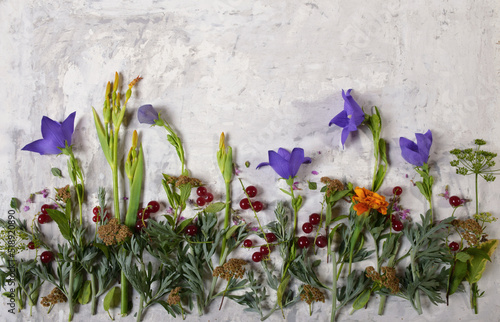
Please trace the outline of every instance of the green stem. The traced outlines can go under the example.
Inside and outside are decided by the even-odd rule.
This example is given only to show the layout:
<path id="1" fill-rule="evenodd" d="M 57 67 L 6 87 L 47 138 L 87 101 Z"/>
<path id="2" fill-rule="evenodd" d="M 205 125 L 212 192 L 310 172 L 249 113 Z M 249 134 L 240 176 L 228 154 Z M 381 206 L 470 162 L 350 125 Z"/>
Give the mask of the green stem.
<path id="1" fill-rule="evenodd" d="M 139 309 L 137 314 L 137 318 L 136 321 L 139 322 L 142 320 L 142 316 L 144 300 L 144 296 L 142 293 L 140 296 Z"/>
<path id="2" fill-rule="evenodd" d="M 474 311 L 475 314 L 478 314 L 478 310 L 477 301 L 478 290 L 477 283 L 474 283 L 470 284 L 470 289 L 471 295 L 470 293 L 471 299 L 471 307 Z"/>
<path id="3" fill-rule="evenodd" d="M 121 313 L 123 317 L 127 316 L 129 309 L 128 301 L 128 297 L 129 283 L 126 277 L 124 272 L 122 270 L 121 275 Z"/>
<path id="4" fill-rule="evenodd" d="M 338 278 L 337 273 L 337 263 L 336 256 L 335 252 L 331 252 L 332 266 L 332 274 L 333 278 L 332 287 L 332 307 L 331 318 L 331 322 L 335 322 L 337 310 L 336 301 L 337 303 L 337 293 L 336 295 L 337 287 L 337 282 Z"/>
<path id="5" fill-rule="evenodd" d="M 478 197 L 478 175 L 476 172 L 475 177 L 475 187 L 476 203 L 476 215 L 479 215 L 478 204 L 479 204 L 478 201 L 479 200 Z"/>
<path id="6" fill-rule="evenodd" d="M 224 225 L 224 229 L 228 229 L 230 220 L 231 202 L 231 191 L 230 182 L 225 182 L 226 194 L 226 205 L 225 210 Z M 221 258 L 219 264 L 219 265 L 223 265 L 225 262 L 226 257 L 225 250 L 227 241 L 226 234 L 224 234 L 221 247 Z"/>
<path id="7" fill-rule="evenodd" d="M 354 253 L 354 248 L 358 239 L 360 232 L 361 234 L 361 229 L 357 226 L 354 231 L 350 241 L 349 259 L 348 274 L 352 273 L 351 272 L 353 255 Z"/>
<path id="8" fill-rule="evenodd" d="M 118 131 L 115 132 L 113 136 L 113 163 L 111 167 L 112 171 L 113 181 L 113 189 L 114 207 L 115 217 L 119 220 L 117 221 L 121 222 L 120 218 L 119 203 L 119 198 L 118 175 Z"/>
<path id="9" fill-rule="evenodd" d="M 418 274 L 416 270 L 416 261 L 415 263 L 416 250 L 412 250 L 410 257 L 412 275 L 413 277 L 413 281 L 416 281 L 418 277 Z M 417 312 L 420 316 L 422 313 L 421 303 L 420 298 L 420 293 L 418 289 L 418 287 L 415 291 L 415 307 L 417 311 Z"/>
<path id="10" fill-rule="evenodd" d="M 95 315 L 96 313 L 97 303 L 96 299 L 97 287 L 97 281 L 96 276 L 94 272 L 92 272 L 91 275 L 91 289 L 92 293 L 91 306 L 91 315 Z"/>
<path id="11" fill-rule="evenodd" d="M 69 314 L 68 321 L 72 321 L 73 316 L 74 312 L 74 308 L 73 289 L 73 285 L 75 277 L 75 270 L 74 263 L 71 263 L 70 275 L 69 276 L 68 295 Z"/>

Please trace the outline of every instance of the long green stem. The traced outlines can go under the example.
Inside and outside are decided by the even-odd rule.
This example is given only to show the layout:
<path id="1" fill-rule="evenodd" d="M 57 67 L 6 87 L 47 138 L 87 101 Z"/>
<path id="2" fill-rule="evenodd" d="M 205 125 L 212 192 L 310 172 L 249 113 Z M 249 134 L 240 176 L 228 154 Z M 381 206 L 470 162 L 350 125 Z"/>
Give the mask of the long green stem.
<path id="1" fill-rule="evenodd" d="M 470 284 L 470 291 L 471 307 L 474 311 L 475 314 L 478 314 L 477 300 L 478 290 L 477 283 L 474 283 Z"/>
<path id="2" fill-rule="evenodd" d="M 74 306 L 73 289 L 73 285 L 75 277 L 75 270 L 74 263 L 71 263 L 70 275 L 69 276 L 68 295 L 69 314 L 68 321 L 72 321 L 73 316 L 74 312 Z"/>
<path id="3" fill-rule="evenodd" d="M 337 282 L 338 278 L 337 273 L 337 263 L 336 256 L 335 252 L 331 251 L 332 265 L 332 274 L 333 278 L 332 285 L 332 307 L 331 318 L 331 322 L 335 322 L 337 310 L 337 293 Z"/>
<path id="4" fill-rule="evenodd" d="M 231 191 L 230 182 L 225 182 L 226 194 L 226 205 L 225 210 L 224 225 L 224 229 L 228 229 L 230 220 L 231 202 Z M 225 234 L 224 234 L 221 247 L 221 258 L 219 264 L 220 265 L 224 265 L 225 261 L 227 255 L 225 251 L 226 247 L 227 239 Z"/>
<path id="5" fill-rule="evenodd" d="M 118 174 L 118 131 L 115 132 L 113 136 L 113 164 L 111 168 L 112 169 L 113 183 L 113 189 L 114 207 L 115 217 L 119 220 L 117 221 L 121 222 L 120 218 L 119 203 L 119 197 Z"/>
<path id="6" fill-rule="evenodd" d="M 412 275 L 413 277 L 413 281 L 416 281 L 417 279 L 418 274 L 416 270 L 416 261 L 415 263 L 416 250 L 412 250 L 411 253 L 410 258 Z M 422 313 L 421 303 L 420 298 L 420 293 L 418 287 L 415 291 L 415 307 L 417 311 L 417 312 L 420 316 Z"/>
<path id="7" fill-rule="evenodd" d="M 479 215 L 479 210 L 478 206 L 479 204 L 478 200 L 479 202 L 478 195 L 478 173 L 476 173 L 475 176 L 475 189 L 476 203 L 475 201 L 476 205 L 476 215 Z"/>
<path id="8" fill-rule="evenodd" d="M 142 316 L 144 301 L 144 295 L 141 294 L 140 296 L 139 309 L 137 315 L 136 321 L 139 322 L 142 320 Z"/>
<path id="9" fill-rule="evenodd" d="M 97 281 L 96 276 L 94 272 L 92 272 L 91 275 L 91 289 L 92 293 L 91 306 L 91 315 L 95 315 L 96 314 L 97 304 L 96 298 L 97 288 Z"/>
<path id="10" fill-rule="evenodd" d="M 129 283 L 124 272 L 122 270 L 121 275 L 121 313 L 122 317 L 127 316 L 129 309 L 128 301 L 129 299 L 129 295 L 128 297 L 129 291 Z"/>

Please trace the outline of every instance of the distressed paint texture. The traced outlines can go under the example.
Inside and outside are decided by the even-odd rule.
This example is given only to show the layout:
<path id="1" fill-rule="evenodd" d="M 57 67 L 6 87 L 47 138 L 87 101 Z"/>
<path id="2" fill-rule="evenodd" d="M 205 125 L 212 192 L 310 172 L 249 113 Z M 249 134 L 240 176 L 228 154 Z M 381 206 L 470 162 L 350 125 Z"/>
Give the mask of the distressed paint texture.
<path id="1" fill-rule="evenodd" d="M 279 190 L 276 175 L 269 169 L 254 170 L 258 163 L 267 159 L 267 150 L 301 146 L 314 162 L 301 168 L 299 186 L 306 197 L 299 222 L 305 222 L 309 213 L 319 211 L 320 195 L 307 190 L 307 180 L 319 181 L 320 176 L 336 177 L 363 186 L 370 186 L 373 160 L 371 134 L 365 129 L 349 137 L 343 150 L 340 141 L 341 128 L 328 127 L 328 121 L 342 109 L 341 89 L 354 88 L 353 95 L 367 111 L 374 105 L 380 108 L 384 124 L 383 136 L 389 143 L 390 169 L 382 192 L 389 193 L 395 185 L 403 186 L 406 192 L 403 201 L 416 220 L 426 205 L 411 181 L 415 178 L 411 167 L 399 155 L 398 139 L 431 129 L 435 138 L 430 160 L 436 177 L 435 192 L 441 192 L 448 183 L 453 194 L 473 198 L 473 179 L 456 176 L 449 166 L 449 149 L 471 145 L 474 138 L 485 138 L 491 151 L 500 152 L 499 134 L 500 6 L 499 1 L 341 1 L 337 0 L 289 1 L 194 1 L 190 0 L 150 1 L 68 1 L 2 0 L 0 6 L 0 93 L 2 97 L 0 195 L 3 215 L 7 213 L 9 199 L 14 196 L 24 201 L 30 192 L 65 185 L 69 178 L 57 179 L 50 174 L 50 167 L 65 169 L 64 157 L 42 157 L 19 149 L 40 136 L 40 121 L 43 114 L 60 121 L 73 111 L 77 111 L 74 150 L 86 174 L 89 207 L 85 209 L 89 221 L 99 185 L 111 190 L 111 174 L 97 142 L 90 106 L 101 108 L 105 85 L 118 70 L 127 83 L 138 75 L 143 76 L 129 104 L 128 132 L 122 139 L 123 151 L 128 150 L 132 129 L 138 129 L 147 164 L 144 201 L 155 199 L 166 202 L 161 183 L 161 172 L 174 174 L 180 172 L 180 165 L 162 130 L 138 124 L 134 114 L 140 104 L 154 104 L 179 132 L 185 144 L 188 166 L 192 173 L 204 181 L 218 198 L 225 192 L 215 158 L 220 132 L 225 131 L 244 181 L 259 187 L 268 209 L 262 213 L 264 222 L 270 222 L 275 201 L 287 199 Z M 347 308 L 340 313 L 339 320 L 368 321 L 496 321 L 500 312 L 500 266 L 488 265 L 479 287 L 487 293 L 479 302 L 480 314 L 475 316 L 468 310 L 468 294 L 456 294 L 450 300 L 450 306 L 435 307 L 424 300 L 424 315 L 419 317 L 406 301 L 390 298 L 384 317 L 376 316 L 376 301 L 349 317 Z M 220 312 L 214 303 L 206 316 L 189 315 L 189 321 L 256 321 L 256 314 L 242 312 L 242 307 L 228 301 Z M 30 319 L 25 311 L 12 317 L 7 312 L 7 306 L 0 304 L 0 317 L 15 321 L 61 321 L 66 319 L 67 306 L 58 304 L 48 316 L 39 305 Z M 315 319 L 323 321 L 328 319 L 331 304 L 315 305 L 312 319 L 304 303 L 286 311 L 288 321 Z M 500 182 L 482 183 L 480 187 L 483 198 L 481 208 L 499 216 Z M 160 305 L 147 310 L 145 320 L 168 319 Z M 443 218 L 451 214 L 451 209 L 436 196 L 436 217 Z M 44 225 L 42 230 L 53 245 L 57 242 L 56 225 Z M 74 321 L 86 321 L 90 318 L 88 305 L 79 308 Z M 500 238 L 500 223 L 494 223 L 489 231 L 491 238 Z M 109 321 L 101 307 L 93 321 Z M 236 203 L 243 195 L 235 182 L 233 199 Z M 470 207 L 459 212 L 461 216 L 470 215 L 474 209 Z M 330 270 L 319 273 L 329 283 Z M 251 253 L 245 250 L 239 256 L 249 259 Z M 21 215 L 25 220 L 34 215 L 32 211 Z M 49 286 L 43 286 L 42 296 L 50 291 Z M 280 313 L 269 320 L 281 321 Z M 41 205 L 44 201 L 37 195 L 36 204 Z M 245 169 L 245 160 L 252 164 Z"/>

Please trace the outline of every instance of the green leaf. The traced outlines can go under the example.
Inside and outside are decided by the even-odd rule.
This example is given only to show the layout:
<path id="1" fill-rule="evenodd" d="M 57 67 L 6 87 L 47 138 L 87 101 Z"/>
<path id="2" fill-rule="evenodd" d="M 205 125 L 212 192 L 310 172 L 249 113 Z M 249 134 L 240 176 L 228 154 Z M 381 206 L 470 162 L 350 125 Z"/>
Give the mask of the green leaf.
<path id="1" fill-rule="evenodd" d="M 371 296 L 371 291 L 370 289 L 366 289 L 357 297 L 353 304 L 353 310 L 351 313 L 351 314 L 356 310 L 362 309 L 366 305 L 369 300 Z"/>
<path id="2" fill-rule="evenodd" d="M 205 212 L 210 213 L 216 213 L 222 210 L 226 207 L 226 203 L 222 202 L 217 202 L 209 205 L 205 208 Z"/>
<path id="3" fill-rule="evenodd" d="M 290 192 L 281 188 L 280 189 L 281 191 L 290 196 L 292 196 Z"/>
<path id="4" fill-rule="evenodd" d="M 121 294 L 120 287 L 113 287 L 106 295 L 103 302 L 103 307 L 105 311 L 109 311 L 110 308 L 113 308 L 118 306 L 120 302 L 121 296 Z"/>
<path id="5" fill-rule="evenodd" d="M 466 262 L 470 259 L 472 258 L 472 256 L 463 251 L 460 252 L 456 254 L 456 258 L 457 260 L 465 263 Z"/>
<path id="6" fill-rule="evenodd" d="M 107 258 L 109 259 L 109 250 L 107 246 L 101 243 L 94 243 L 93 245 L 97 248 L 101 250 L 104 254 L 106 257 Z"/>
<path id="7" fill-rule="evenodd" d="M 451 274 L 449 283 L 448 288 L 448 295 L 454 294 L 464 279 L 467 273 L 467 265 L 466 261 L 461 261 L 457 260 L 454 265 L 452 274 Z"/>
<path id="8" fill-rule="evenodd" d="M 488 255 L 488 259 L 483 255 L 478 256 L 474 256 L 468 263 L 467 275 L 466 278 L 470 284 L 478 282 L 481 278 L 486 266 L 486 263 L 489 259 L 498 245 L 499 241 L 496 238 L 480 244 L 477 249 L 484 252 Z"/>
<path id="9" fill-rule="evenodd" d="M 92 108 L 95 125 L 101 147 L 106 158 L 109 164 L 112 165 L 113 161 L 112 160 L 111 150 L 108 143 L 107 138 L 107 134 L 106 134 L 103 126 L 97 113 L 93 107 Z"/>
<path id="10" fill-rule="evenodd" d="M 184 220 L 179 224 L 179 225 L 176 230 L 177 234 L 178 233 L 182 232 L 185 228 L 186 227 L 195 219 L 193 218 L 189 218 Z M 173 220 L 172 218 L 172 222 L 171 226 L 173 227 L 174 225 Z"/>
<path id="11" fill-rule="evenodd" d="M 233 234 L 234 234 L 237 229 L 244 225 L 244 223 L 241 223 L 241 224 L 233 226 L 227 231 L 225 236 L 227 240 L 228 239 L 231 238 Z"/>
<path id="12" fill-rule="evenodd" d="M 170 215 L 164 215 L 164 216 L 167 220 L 170 226 L 173 227 L 175 226 L 175 222 L 172 216 Z M 181 224 L 182 226 L 182 223 Z"/>
<path id="13" fill-rule="evenodd" d="M 321 260 L 319 259 L 317 260 L 316 260 L 312 263 L 312 267 L 316 267 L 320 265 L 321 264 Z"/>
<path id="14" fill-rule="evenodd" d="M 491 262 L 491 259 L 486 251 L 479 248 L 471 247 L 466 249 L 463 251 L 470 255 L 475 259 L 484 259 Z"/>
<path id="15" fill-rule="evenodd" d="M 51 168 L 51 173 L 55 176 L 61 178 L 62 178 L 62 173 L 60 169 L 53 167 L 55 168 Z"/>
<path id="16" fill-rule="evenodd" d="M 144 166 L 144 157 L 143 153 L 142 144 L 141 144 L 139 149 L 139 153 L 137 161 L 137 166 L 135 170 L 130 188 L 130 196 L 129 201 L 128 208 L 125 220 L 125 224 L 130 228 L 134 227 L 136 223 L 140 200 L 143 180 Z"/>
<path id="17" fill-rule="evenodd" d="M 60 211 L 55 209 L 47 209 L 47 212 L 50 217 L 56 222 L 62 235 L 66 240 L 70 241 L 72 237 L 68 219 L 66 215 Z"/>
<path id="18" fill-rule="evenodd" d="M 10 203 L 10 207 L 18 212 L 20 212 L 20 205 L 21 205 L 20 201 L 16 198 L 12 198 Z"/>
<path id="19" fill-rule="evenodd" d="M 91 299 L 91 283 L 88 279 L 83 285 L 83 286 L 80 290 L 78 297 L 78 302 L 83 305 L 89 303 Z"/>
<path id="20" fill-rule="evenodd" d="M 317 183 L 315 182 L 308 181 L 308 185 L 310 190 L 316 190 L 317 188 Z"/>
<path id="21" fill-rule="evenodd" d="M 249 168 L 250 167 L 250 163 L 251 162 L 247 161 L 245 163 L 246 168 Z"/>
<path id="22" fill-rule="evenodd" d="M 278 288 L 277 293 L 277 301 L 281 309 L 283 309 L 283 304 L 282 302 L 284 294 L 288 285 L 290 281 L 291 275 L 287 274 L 285 278 L 283 279 L 282 280 Z"/>

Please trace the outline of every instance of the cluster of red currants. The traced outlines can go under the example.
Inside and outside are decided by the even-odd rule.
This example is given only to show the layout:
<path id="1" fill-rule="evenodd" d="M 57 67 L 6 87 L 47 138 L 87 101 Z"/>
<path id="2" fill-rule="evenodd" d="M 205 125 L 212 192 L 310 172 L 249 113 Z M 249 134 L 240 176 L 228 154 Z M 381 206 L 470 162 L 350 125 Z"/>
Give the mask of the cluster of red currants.
<path id="1" fill-rule="evenodd" d="M 146 207 L 147 208 L 140 208 L 137 213 L 137 221 L 135 227 L 135 228 L 137 232 L 141 232 L 142 231 L 144 227 L 147 227 L 147 219 L 149 219 L 151 215 L 152 214 L 158 212 L 160 208 L 160 206 L 159 202 L 155 201 L 150 201 Z"/>
<path id="2" fill-rule="evenodd" d="M 243 198 L 240 202 L 240 207 L 242 210 L 246 210 L 251 208 L 252 206 L 255 211 L 255 212 L 259 212 L 263 209 L 263 205 L 260 201 L 256 200 L 257 201 L 251 201 L 247 198 Z M 248 186 L 245 190 L 249 198 L 254 198 L 257 194 L 258 192 L 256 187 L 254 186 Z"/>
<path id="3" fill-rule="evenodd" d="M 204 205 L 209 203 L 213 201 L 214 197 L 212 193 L 208 192 L 208 190 L 204 187 L 202 186 L 197 188 L 197 193 L 198 197 L 196 201 L 196 202 L 199 207 L 203 207 Z"/>
<path id="4" fill-rule="evenodd" d="M 95 206 L 93 209 L 93 213 L 94 215 L 92 219 L 92 221 L 96 223 L 96 222 L 101 221 L 100 212 L 101 209 L 100 206 Z M 104 213 L 105 213 L 104 217 L 104 221 L 109 220 L 113 217 L 112 216 L 105 208 Z"/>
<path id="5" fill-rule="evenodd" d="M 392 229 L 397 232 L 399 232 L 403 230 L 404 226 L 402 222 L 399 218 L 398 216 L 393 214 L 391 217 L 392 223 Z M 393 193 L 395 196 L 399 196 L 402 194 L 403 190 L 401 187 L 397 186 L 393 188 Z"/>
<path id="6" fill-rule="evenodd" d="M 255 262 L 260 262 L 264 257 L 265 256 L 269 255 L 273 248 L 273 245 L 270 243 L 276 242 L 277 238 L 274 233 L 266 233 L 265 238 L 268 244 L 264 245 L 260 246 L 260 247 L 259 251 L 253 253 L 252 256 L 252 260 Z M 253 244 L 252 240 L 248 239 L 246 239 L 243 244 L 245 248 L 249 248 L 253 246 Z"/>
<path id="7" fill-rule="evenodd" d="M 40 258 L 41 262 L 45 264 L 47 264 L 54 260 L 54 256 L 53 252 L 49 251 L 45 251 L 41 253 Z M 33 241 L 30 241 L 27 245 L 28 249 L 32 250 L 38 248 L 38 244 L 37 246 Z"/>
<path id="8" fill-rule="evenodd" d="M 321 221 L 321 217 L 318 213 L 314 213 L 309 216 L 309 222 L 303 223 L 302 228 L 303 232 L 307 234 L 311 233 L 314 229 L 314 225 L 319 225 Z M 310 245 L 310 238 L 306 236 L 302 236 L 298 238 L 297 244 L 299 248 L 308 248 Z M 316 238 L 315 245 L 320 248 L 323 248 L 327 246 L 327 237 L 321 235 Z"/>
<path id="9" fill-rule="evenodd" d="M 48 215 L 47 210 L 48 209 L 54 209 L 56 208 L 55 205 L 44 204 L 41 208 L 41 213 L 38 217 L 37 219 L 39 223 L 39 224 L 43 224 L 48 223 L 52 221 L 52 218 Z"/>

